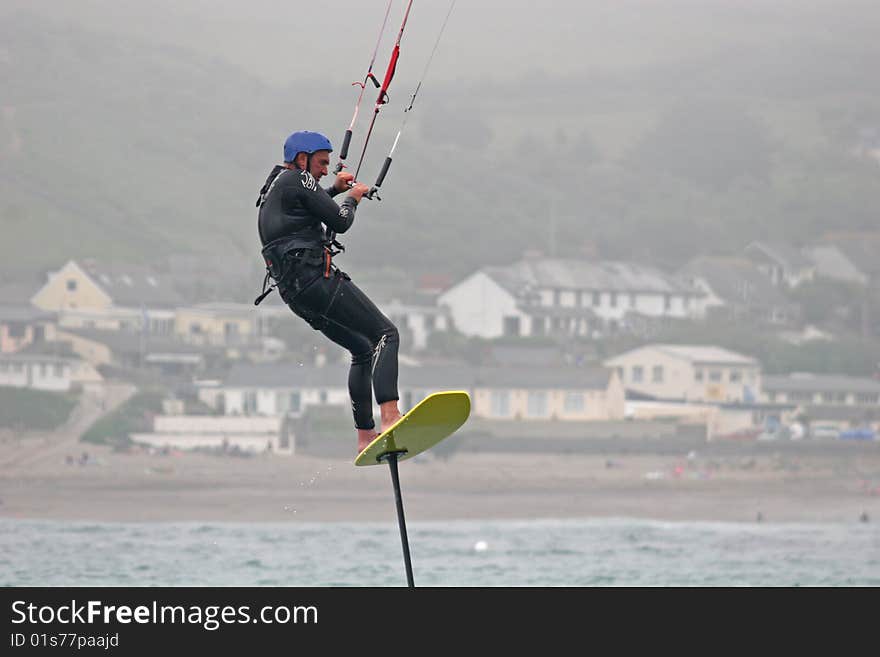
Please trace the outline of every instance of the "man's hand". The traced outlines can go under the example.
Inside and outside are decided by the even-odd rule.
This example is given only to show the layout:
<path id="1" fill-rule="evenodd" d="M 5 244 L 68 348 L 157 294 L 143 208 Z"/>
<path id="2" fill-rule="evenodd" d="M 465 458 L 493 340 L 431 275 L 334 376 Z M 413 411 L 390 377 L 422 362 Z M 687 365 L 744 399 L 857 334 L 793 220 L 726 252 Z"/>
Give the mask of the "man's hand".
<path id="1" fill-rule="evenodd" d="M 354 178 L 353 174 L 345 171 L 340 171 L 337 175 L 334 183 L 334 187 L 337 192 L 342 193 L 349 189 Z"/>
<path id="2" fill-rule="evenodd" d="M 369 187 L 362 183 L 355 183 L 349 190 L 348 195 L 354 198 L 359 202 L 364 195 L 369 192 Z"/>

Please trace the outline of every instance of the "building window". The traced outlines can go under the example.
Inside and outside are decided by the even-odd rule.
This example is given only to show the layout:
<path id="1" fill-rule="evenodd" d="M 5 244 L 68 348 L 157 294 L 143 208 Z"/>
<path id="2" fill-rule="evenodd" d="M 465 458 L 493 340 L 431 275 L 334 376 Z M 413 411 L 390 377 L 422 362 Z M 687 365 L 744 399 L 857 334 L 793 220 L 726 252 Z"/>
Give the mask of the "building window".
<path id="1" fill-rule="evenodd" d="M 831 392 L 821 392 L 821 398 L 823 403 L 827 403 L 829 404 L 834 403 L 835 399 L 835 394 Z"/>
<path id="2" fill-rule="evenodd" d="M 202 328 L 200 324 L 196 323 L 192 323 L 191 325 L 190 323 L 190 333 L 193 334 L 199 334 L 202 332 Z"/>
<path id="3" fill-rule="evenodd" d="M 62 364 L 55 364 L 54 367 L 54 376 L 58 377 L 62 377 L 63 375 L 63 368 Z"/>
<path id="4" fill-rule="evenodd" d="M 710 381 L 715 382 L 720 382 L 722 379 L 722 370 L 710 370 L 709 377 Z"/>
<path id="5" fill-rule="evenodd" d="M 695 381 L 700 382 L 704 381 L 704 371 L 701 369 L 695 369 L 694 373 L 694 377 Z"/>
<path id="6" fill-rule="evenodd" d="M 515 316 L 508 316 L 503 318 L 503 335 L 508 337 L 513 336 L 520 336 L 520 318 Z"/>
<path id="7" fill-rule="evenodd" d="M 582 392 L 568 391 L 565 396 L 564 403 L 564 411 L 570 413 L 574 413 L 583 412 L 584 408 L 584 395 Z"/>
<path id="8" fill-rule="evenodd" d="M 595 291 L 592 295 L 592 306 L 597 307 L 601 305 L 601 293 L 597 291 Z"/>
<path id="9" fill-rule="evenodd" d="M 561 294 L 560 290 L 554 290 L 553 293 L 553 305 L 557 307 L 560 306 L 561 300 Z"/>
<path id="10" fill-rule="evenodd" d="M 775 403 L 777 398 L 777 393 L 775 392 L 769 392 L 767 396 L 768 396 L 768 401 L 772 403 Z"/>
<path id="11" fill-rule="evenodd" d="M 837 403 L 839 403 L 843 404 L 847 402 L 847 397 L 848 397 L 847 393 L 843 392 L 845 393 L 837 393 L 836 398 Z"/>
<path id="12" fill-rule="evenodd" d="M 72 292 L 77 290 L 77 281 L 74 279 L 68 279 L 66 282 L 66 288 L 67 290 Z"/>
<path id="13" fill-rule="evenodd" d="M 667 294 L 664 294 L 664 311 L 669 311 L 671 308 L 671 295 Z"/>
<path id="14" fill-rule="evenodd" d="M 663 366 L 654 366 L 652 369 L 652 382 L 657 383 L 662 383 L 664 378 Z"/>
<path id="15" fill-rule="evenodd" d="M 255 391 L 247 391 L 244 395 L 244 414 L 252 414 L 256 413 L 257 407 L 257 396 Z"/>
<path id="16" fill-rule="evenodd" d="M 528 392 L 527 412 L 530 417 L 546 417 L 548 414 L 547 393 L 542 391 Z"/>
<path id="17" fill-rule="evenodd" d="M 610 307 L 615 308 L 617 307 L 617 304 L 618 296 L 616 292 L 612 292 L 609 296 L 609 301 Z"/>
<path id="18" fill-rule="evenodd" d="M 423 319 L 424 326 L 426 331 L 434 331 L 436 327 L 436 315 L 429 314 L 424 316 L 424 321 Z"/>
<path id="19" fill-rule="evenodd" d="M 496 391 L 492 390 L 490 398 L 491 412 L 492 417 L 510 417 L 510 393 L 506 391 Z"/>
<path id="20" fill-rule="evenodd" d="M 813 392 L 797 392 L 793 391 L 788 393 L 788 401 L 794 403 L 801 402 L 805 402 L 809 403 L 813 401 Z"/>
<path id="21" fill-rule="evenodd" d="M 729 373 L 729 381 L 732 383 L 736 383 L 742 381 L 742 374 L 740 370 L 731 370 Z"/>
<path id="22" fill-rule="evenodd" d="M 288 402 L 288 411 L 294 413 L 299 413 L 301 410 L 301 395 L 299 391 L 289 393 Z"/>
<path id="23" fill-rule="evenodd" d="M 630 293 L 629 297 L 629 301 L 630 307 L 635 308 L 637 305 L 637 295 L 634 293 Z"/>
<path id="24" fill-rule="evenodd" d="M 328 394 L 326 390 L 321 390 L 319 394 L 319 400 L 320 404 L 327 404 Z"/>
<path id="25" fill-rule="evenodd" d="M 641 383 L 643 380 L 643 366 L 632 366 L 632 383 Z"/>
<path id="26" fill-rule="evenodd" d="M 861 404 L 877 404 L 880 399 L 880 394 L 876 393 L 860 393 L 856 395 L 856 403 Z"/>

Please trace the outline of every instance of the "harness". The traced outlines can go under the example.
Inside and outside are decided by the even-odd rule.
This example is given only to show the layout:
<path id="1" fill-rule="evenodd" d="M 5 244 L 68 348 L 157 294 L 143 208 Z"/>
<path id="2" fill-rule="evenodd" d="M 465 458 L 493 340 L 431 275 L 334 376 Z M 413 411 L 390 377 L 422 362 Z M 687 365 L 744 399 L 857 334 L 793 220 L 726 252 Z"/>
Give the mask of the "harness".
<path id="1" fill-rule="evenodd" d="M 332 271 L 340 272 L 332 263 L 332 257 L 346 250 L 332 235 L 323 239 L 320 247 L 314 247 L 312 241 L 304 242 L 296 237 L 286 236 L 273 240 L 265 245 L 261 252 L 266 268 L 266 274 L 263 281 L 261 293 L 254 301 L 254 305 L 258 305 L 276 288 L 285 283 L 290 274 L 295 271 L 297 265 L 323 265 L 323 278 L 329 279 Z M 277 165 L 270 174 L 261 190 L 256 203 L 256 207 L 262 207 L 271 191 L 281 177 L 291 170 Z M 293 295 L 291 300 L 300 294 L 319 277 L 316 277 Z M 270 278 L 274 283 L 269 285 Z M 331 304 L 336 292 L 335 288 Z"/>
<path id="2" fill-rule="evenodd" d="M 332 275 L 337 276 L 342 272 L 332 261 L 334 256 L 344 251 L 345 247 L 336 240 L 324 240 L 321 247 L 307 247 L 298 244 L 295 238 L 283 237 L 268 243 L 261 251 L 266 268 L 261 294 L 254 300 L 254 305 L 258 305 L 276 288 L 283 285 L 298 265 L 322 266 L 322 274 L 315 277 L 285 301 L 289 301 L 300 294 L 319 278 L 329 279 Z M 270 278 L 274 283 L 269 285 Z"/>

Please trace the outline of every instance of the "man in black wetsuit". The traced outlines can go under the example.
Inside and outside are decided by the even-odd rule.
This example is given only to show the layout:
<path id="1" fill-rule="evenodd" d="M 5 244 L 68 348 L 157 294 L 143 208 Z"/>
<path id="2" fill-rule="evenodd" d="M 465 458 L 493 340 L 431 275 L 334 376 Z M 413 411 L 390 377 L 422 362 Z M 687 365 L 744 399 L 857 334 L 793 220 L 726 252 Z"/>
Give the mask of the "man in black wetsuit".
<path id="1" fill-rule="evenodd" d="M 351 227 L 359 201 L 370 189 L 365 185 L 354 182 L 351 173 L 339 172 L 332 187 L 322 188 L 317 183 L 329 172 L 331 142 L 321 133 L 303 131 L 293 133 L 284 143 L 284 164 L 275 166 L 260 191 L 258 228 L 268 273 L 275 282 L 281 296 L 295 314 L 352 354 L 348 383 L 360 452 L 377 436 L 372 409 L 372 390 L 380 407 L 382 432 L 400 418 L 397 387 L 399 334 L 395 326 L 351 280 L 349 276 L 332 264 L 335 242 L 328 237 L 328 231 L 342 234 Z M 332 197 L 348 191 L 340 205 Z"/>

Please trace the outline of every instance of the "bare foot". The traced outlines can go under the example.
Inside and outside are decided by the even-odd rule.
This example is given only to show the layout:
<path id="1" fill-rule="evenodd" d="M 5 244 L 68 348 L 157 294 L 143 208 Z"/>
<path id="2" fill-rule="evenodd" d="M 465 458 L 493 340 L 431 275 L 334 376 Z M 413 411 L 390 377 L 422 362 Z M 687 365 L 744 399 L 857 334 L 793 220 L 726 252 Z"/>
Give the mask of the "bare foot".
<path id="1" fill-rule="evenodd" d="M 397 400 L 390 401 L 380 404 L 381 426 L 383 433 L 400 420 L 402 416 L 399 410 Z"/>
<path id="2" fill-rule="evenodd" d="M 358 453 L 362 452 L 378 435 L 375 429 L 363 430 L 358 428 L 357 432 L 358 438 Z"/>

